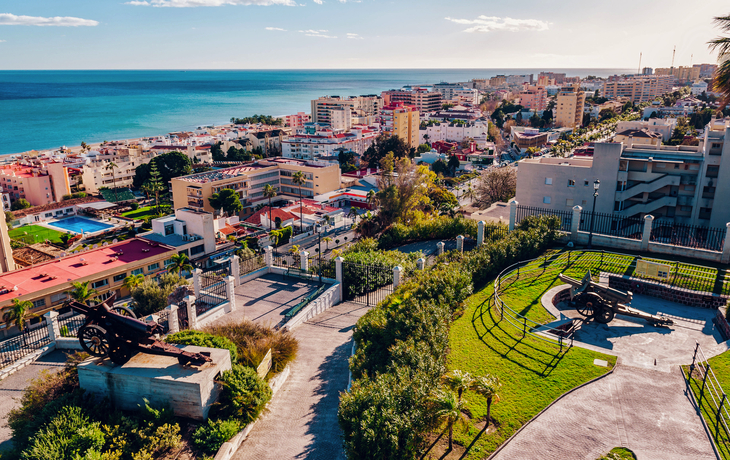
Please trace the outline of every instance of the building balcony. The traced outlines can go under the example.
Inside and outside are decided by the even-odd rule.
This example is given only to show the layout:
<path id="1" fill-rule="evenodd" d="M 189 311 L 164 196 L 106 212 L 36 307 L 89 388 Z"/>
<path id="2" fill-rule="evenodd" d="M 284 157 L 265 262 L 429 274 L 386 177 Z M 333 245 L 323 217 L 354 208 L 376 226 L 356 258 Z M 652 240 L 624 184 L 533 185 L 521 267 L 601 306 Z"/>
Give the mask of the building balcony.
<path id="1" fill-rule="evenodd" d="M 616 199 L 619 201 L 625 201 L 640 194 L 653 192 L 667 186 L 679 186 L 681 177 L 677 175 L 664 175 L 649 182 L 645 182 L 637 184 L 625 190 L 616 193 Z"/>

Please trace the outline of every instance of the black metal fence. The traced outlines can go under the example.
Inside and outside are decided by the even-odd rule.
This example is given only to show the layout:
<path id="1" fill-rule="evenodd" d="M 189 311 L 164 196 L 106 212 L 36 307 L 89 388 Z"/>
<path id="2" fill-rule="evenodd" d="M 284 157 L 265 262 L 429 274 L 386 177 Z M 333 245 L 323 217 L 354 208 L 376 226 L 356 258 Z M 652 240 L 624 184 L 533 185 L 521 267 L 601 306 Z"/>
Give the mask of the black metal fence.
<path id="1" fill-rule="evenodd" d="M 76 315 L 58 320 L 59 327 L 60 331 L 62 337 L 73 337 L 77 336 L 78 331 L 86 320 L 86 315 Z"/>
<path id="2" fill-rule="evenodd" d="M 590 232 L 591 228 L 591 222 L 593 219 L 593 233 L 603 235 L 619 237 L 637 240 L 642 240 L 644 223 L 643 219 L 634 217 L 625 217 L 620 215 L 603 213 L 597 212 L 593 213 L 583 211 L 581 215 L 579 227 L 580 231 Z"/>
<path id="3" fill-rule="evenodd" d="M 189 319 L 186 304 L 182 302 L 178 307 L 177 312 L 178 318 L 178 322 L 179 330 L 186 330 L 190 327 L 189 323 Z"/>
<path id="4" fill-rule="evenodd" d="M 346 261 L 342 263 L 343 271 L 343 285 L 344 295 L 347 300 L 371 306 L 376 305 L 383 300 L 394 291 L 393 284 L 393 268 L 384 266 L 374 265 L 365 265 Z"/>
<path id="5" fill-rule="evenodd" d="M 169 326 L 169 318 L 170 310 L 164 309 L 154 314 L 158 317 L 157 322 L 164 330 L 165 333 L 169 332 L 170 327 Z M 184 308 L 185 306 L 184 303 L 177 308 Z"/>
<path id="6" fill-rule="evenodd" d="M 250 273 L 266 266 L 263 255 L 256 255 L 246 259 L 239 259 L 239 265 L 240 269 L 239 271 L 240 275 L 244 275 Z"/>
<path id="7" fill-rule="evenodd" d="M 704 227 L 689 225 L 675 223 L 671 221 L 658 220 L 653 221 L 650 241 L 654 242 L 679 246 L 697 249 L 701 249 L 722 252 L 727 228 L 722 228 Z"/>
<path id="8" fill-rule="evenodd" d="M 301 268 L 301 257 L 299 253 L 285 253 L 281 254 L 272 254 L 272 264 L 274 267 L 289 268 Z"/>
<path id="9" fill-rule="evenodd" d="M 515 226 L 528 217 L 534 215 L 545 215 L 559 217 L 561 225 L 560 228 L 561 231 L 570 232 L 572 223 L 573 211 L 569 211 L 557 210 L 525 206 L 517 206 L 516 213 Z"/>
<path id="10" fill-rule="evenodd" d="M 320 259 L 317 257 L 309 256 L 309 271 L 312 275 L 316 276 L 320 276 L 320 273 L 323 278 L 336 279 L 336 263 L 334 259 Z"/>
<path id="11" fill-rule="evenodd" d="M 228 301 L 226 293 L 226 281 L 225 277 L 228 276 L 227 270 L 210 270 L 200 275 L 200 291 L 195 302 L 196 310 L 196 314 L 200 315 Z"/>
<path id="12" fill-rule="evenodd" d="M 43 318 L 40 323 L 33 325 L 33 328 L 27 328 L 20 335 L 4 341 L 0 343 L 0 369 L 12 364 L 17 361 L 50 343 L 50 339 L 45 318 Z"/>

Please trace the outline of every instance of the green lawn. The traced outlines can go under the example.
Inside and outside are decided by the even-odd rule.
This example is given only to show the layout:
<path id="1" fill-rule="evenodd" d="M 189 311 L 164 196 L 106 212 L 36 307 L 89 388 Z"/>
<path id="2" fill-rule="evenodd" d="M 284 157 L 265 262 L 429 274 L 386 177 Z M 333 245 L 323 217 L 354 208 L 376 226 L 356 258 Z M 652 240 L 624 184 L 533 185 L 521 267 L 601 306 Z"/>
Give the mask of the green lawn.
<path id="1" fill-rule="evenodd" d="M 601 456 L 598 460 L 636 460 L 636 457 L 632 450 L 620 447 L 612 449 L 606 456 Z"/>
<path id="2" fill-rule="evenodd" d="M 711 358 L 707 362 L 714 373 L 716 381 L 708 378 L 707 388 L 702 393 L 703 375 L 696 370 L 689 381 L 689 385 L 693 392 L 696 401 L 700 401 L 700 395 L 703 395 L 701 407 L 703 416 L 712 434 L 719 452 L 724 460 L 730 460 L 730 434 L 725 429 L 722 423 L 718 423 L 717 410 L 720 401 L 722 392 L 730 391 L 730 350 Z M 724 419 L 726 424 L 730 427 L 730 420 L 728 416 L 730 412 L 730 401 L 726 401 L 722 406 L 727 409 Z M 689 366 L 683 366 L 686 377 L 689 372 Z M 721 389 L 717 388 L 718 384 Z"/>
<path id="3" fill-rule="evenodd" d="M 492 416 L 497 428 L 495 432 L 491 429 L 476 442 L 466 457 L 471 459 L 484 458 L 513 434 L 518 429 L 563 393 L 579 385 L 604 374 L 612 368 L 616 361 L 614 357 L 576 347 L 563 349 L 531 337 L 523 337 L 521 332 L 498 318 L 490 307 L 494 286 L 490 283 L 487 287 L 476 293 L 469 300 L 464 315 L 453 323 L 450 333 L 450 343 L 449 368 L 467 371 L 474 375 L 493 374 L 500 378 L 502 386 L 499 392 L 501 399 L 492 405 Z M 486 413 L 486 399 L 470 392 L 464 396 L 474 422 L 482 421 Z M 472 422 L 455 430 L 455 440 L 467 447 L 479 432 Z M 535 286 L 529 290 L 522 290 L 522 296 L 514 293 L 511 299 L 520 301 L 524 305 L 533 305 L 533 298 L 544 288 Z M 606 360 L 610 367 L 600 367 L 593 364 L 595 358 Z M 546 317 L 547 313 L 536 313 L 543 308 L 531 306 L 535 317 Z"/>
<path id="4" fill-rule="evenodd" d="M 135 219 L 141 219 L 146 217 L 155 216 L 156 214 L 156 206 L 147 206 L 145 207 L 141 207 L 136 210 L 126 212 L 121 214 L 124 217 Z"/>
<path id="5" fill-rule="evenodd" d="M 57 231 L 46 227 L 35 225 L 27 225 L 10 230 L 9 231 L 9 235 L 11 239 L 19 240 L 28 244 L 32 244 L 45 241 L 47 239 L 55 243 L 62 243 L 60 236 L 64 234 L 64 232 Z"/>

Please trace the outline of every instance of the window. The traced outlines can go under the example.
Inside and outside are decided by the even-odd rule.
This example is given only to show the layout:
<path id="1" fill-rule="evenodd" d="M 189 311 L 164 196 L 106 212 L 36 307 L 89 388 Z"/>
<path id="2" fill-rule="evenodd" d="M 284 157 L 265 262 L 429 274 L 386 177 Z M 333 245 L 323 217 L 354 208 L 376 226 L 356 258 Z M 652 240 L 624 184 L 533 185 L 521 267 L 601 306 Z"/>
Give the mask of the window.
<path id="1" fill-rule="evenodd" d="M 711 178 L 716 178 L 718 177 L 719 169 L 719 165 L 708 165 L 706 175 L 706 177 Z"/>
<path id="2" fill-rule="evenodd" d="M 545 178 L 545 185 L 552 185 L 552 178 Z"/>
<path id="3" fill-rule="evenodd" d="M 67 293 L 57 293 L 51 295 L 51 303 L 54 304 L 64 301 L 67 297 Z"/>
<path id="4" fill-rule="evenodd" d="M 92 288 L 96 289 L 104 286 L 108 285 L 108 279 L 102 279 L 104 280 L 97 281 L 93 283 L 92 284 Z"/>
<path id="5" fill-rule="evenodd" d="M 155 263 L 148 266 L 147 269 L 149 271 L 153 271 L 159 269 L 159 263 Z"/>
<path id="6" fill-rule="evenodd" d="M 574 199 L 566 199 L 566 206 L 570 206 L 570 207 L 574 206 Z"/>
<path id="7" fill-rule="evenodd" d="M 46 305 L 46 301 L 45 298 L 40 299 L 35 301 L 33 301 L 33 308 L 40 308 L 45 306 Z"/>
<path id="8" fill-rule="evenodd" d="M 51 213 L 45 213 L 45 217 L 51 217 L 54 215 Z"/>
<path id="9" fill-rule="evenodd" d="M 589 186 L 589 182 L 588 180 L 584 180 L 584 186 Z"/>
<path id="10" fill-rule="evenodd" d="M 550 204 L 551 202 L 551 197 L 547 196 L 546 195 L 543 199 L 543 203 L 546 204 Z"/>
<path id="11" fill-rule="evenodd" d="M 113 279 L 114 282 L 118 282 L 123 281 L 126 277 L 126 273 L 122 273 L 114 276 Z"/>
<path id="12" fill-rule="evenodd" d="M 169 224 L 171 225 L 165 225 L 164 232 L 165 236 L 170 235 L 174 233 L 174 228 L 173 224 Z"/>
<path id="13" fill-rule="evenodd" d="M 586 206 L 587 202 L 586 200 L 582 200 L 582 206 Z"/>
<path id="14" fill-rule="evenodd" d="M 204 245 L 201 244 L 201 245 L 191 248 L 190 251 L 191 256 L 194 255 L 202 253 L 206 250 L 205 249 Z"/>
<path id="15" fill-rule="evenodd" d="M 168 259 L 164 261 L 164 266 L 166 267 L 174 263 L 172 259 Z"/>
<path id="16" fill-rule="evenodd" d="M 575 187 L 575 180 L 568 180 L 568 187 Z"/>
<path id="17" fill-rule="evenodd" d="M 133 270 L 131 273 L 132 275 L 136 275 L 143 274 L 143 269 L 141 268 L 140 268 Z"/>

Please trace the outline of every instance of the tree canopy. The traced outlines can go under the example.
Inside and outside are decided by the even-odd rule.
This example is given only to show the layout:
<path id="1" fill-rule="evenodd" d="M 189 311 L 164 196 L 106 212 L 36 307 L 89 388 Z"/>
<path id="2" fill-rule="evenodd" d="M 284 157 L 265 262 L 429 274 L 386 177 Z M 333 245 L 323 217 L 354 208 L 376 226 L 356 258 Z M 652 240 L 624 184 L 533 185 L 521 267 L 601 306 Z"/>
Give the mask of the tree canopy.
<path id="1" fill-rule="evenodd" d="M 282 126 L 284 121 L 280 118 L 275 118 L 269 115 L 261 115 L 255 114 L 252 116 L 241 118 L 232 117 L 230 121 L 234 124 L 256 124 L 261 123 L 267 125 Z"/>
<path id="2" fill-rule="evenodd" d="M 390 153 L 392 152 L 395 158 L 404 158 L 409 156 L 410 150 L 409 146 L 400 138 L 397 136 L 390 136 L 386 134 L 382 134 L 377 137 L 375 142 L 364 152 L 364 159 L 368 164 L 369 167 L 374 168 L 380 166 L 381 161 Z"/>
<path id="3" fill-rule="evenodd" d="M 477 202 L 483 209 L 496 202 L 506 202 L 511 198 L 515 196 L 516 190 L 516 172 L 512 167 L 500 168 L 492 170 L 487 173 L 482 175 L 477 186 Z"/>
<path id="4" fill-rule="evenodd" d="M 232 189 L 228 189 L 226 188 L 217 193 L 215 193 L 208 199 L 210 204 L 214 209 L 218 210 L 222 209 L 226 214 L 230 216 L 238 214 L 243 208 L 240 198 L 237 192 Z"/>
<path id="5" fill-rule="evenodd" d="M 31 204 L 24 198 L 20 198 L 12 202 L 11 206 L 11 210 L 13 211 L 30 208 Z"/>
<path id="6" fill-rule="evenodd" d="M 173 151 L 158 156 L 152 159 L 149 163 L 138 166 L 135 170 L 135 176 L 133 180 L 133 184 L 135 188 L 139 188 L 150 179 L 151 175 L 152 163 L 155 164 L 160 174 L 163 184 L 167 184 L 173 178 L 187 175 L 192 173 L 192 162 L 190 158 L 182 152 L 177 151 Z"/>

